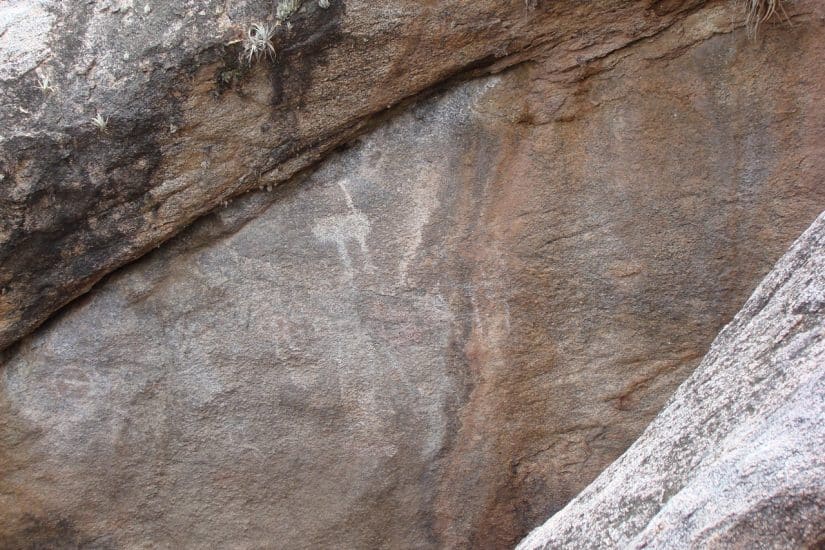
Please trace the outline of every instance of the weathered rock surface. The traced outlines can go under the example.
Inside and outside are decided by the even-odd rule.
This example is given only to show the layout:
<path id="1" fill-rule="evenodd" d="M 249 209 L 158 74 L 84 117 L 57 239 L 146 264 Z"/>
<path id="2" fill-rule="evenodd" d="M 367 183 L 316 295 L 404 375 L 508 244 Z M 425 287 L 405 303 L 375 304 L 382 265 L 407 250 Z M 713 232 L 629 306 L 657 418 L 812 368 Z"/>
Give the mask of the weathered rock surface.
<path id="1" fill-rule="evenodd" d="M 636 443 L 570 504 L 533 532 L 518 548 L 820 548 L 825 541 L 825 212 L 786 254 L 733 320 L 720 334 L 697 370 L 681 387 Z"/>
<path id="2" fill-rule="evenodd" d="M 825 205 L 825 29 L 821 2 L 796 2 L 793 27 L 766 26 L 758 43 L 734 28 L 741 15 L 736 3 L 713 3 L 691 13 L 668 11 L 669 2 L 557 2 L 529 13 L 520 1 L 490 7 L 553 29 L 553 37 L 533 60 L 424 101 L 273 192 L 250 192 L 116 274 L 7 351 L 0 374 L 0 548 L 63 541 L 87 547 L 508 547 L 560 508 L 627 448 L 691 371 L 758 281 Z M 147 150 L 162 153 L 149 183 L 131 201 L 118 198 L 100 207 L 100 218 L 84 209 L 85 186 L 56 203 L 45 178 L 42 211 L 53 213 L 55 227 L 84 246 L 61 246 L 59 257 L 33 244 L 27 260 L 2 261 L 21 291 L 7 291 L 10 335 L 73 294 L 62 283 L 84 281 L 75 291 L 241 188 L 236 183 L 249 167 L 266 166 L 284 124 L 299 129 L 324 110 L 293 110 L 294 117 L 273 117 L 271 75 L 277 68 L 264 64 L 213 100 L 209 95 L 222 58 L 184 82 L 180 126 Z M 374 16 L 386 26 L 385 43 L 397 47 L 397 35 L 409 37 L 410 57 L 431 57 L 435 67 L 456 52 L 438 40 L 420 38 L 450 6 L 480 26 L 487 3 L 400 3 L 399 11 L 430 14 L 416 32 L 393 26 L 393 17 Z M 349 134 L 338 122 L 361 120 L 393 90 L 398 93 L 407 59 L 346 102 L 377 94 L 383 99 L 328 112 L 334 129 L 320 146 L 304 133 L 294 159 L 309 159 Z M 111 116 L 109 135 L 83 130 L 93 156 L 117 165 L 135 130 Z M 62 298 L 29 307 L 37 267 L 53 266 L 43 283 Z M 59 190 L 72 188 L 64 171 L 88 161 L 53 162 Z M 255 183 L 280 179 L 310 160 L 290 161 Z M 134 184 L 132 176 L 99 180 L 116 194 Z M 419 85 L 426 86 L 468 66 L 455 61 L 450 71 L 432 72 Z M 152 132 L 168 131 L 163 95 Z M 331 48 L 342 70 L 353 50 Z M 372 13 L 361 3 L 346 4 L 351 17 Z M 124 225 L 105 242 L 95 228 Z M 61 242 L 62 235 L 40 232 L 41 243 Z M 40 166 L 43 148 L 25 166 Z M 455 31 L 470 43 L 478 33 Z"/>
<path id="3" fill-rule="evenodd" d="M 273 40 L 278 56 L 247 66 L 239 62 L 242 37 L 255 22 L 273 22 L 277 2 L 269 0 L 154 2 L 150 0 L 44 1 L 13 0 L 0 6 L 0 331 L 0 350 L 24 334 L 113 269 L 145 253 L 198 217 L 236 194 L 283 181 L 362 130 L 375 114 L 456 75 L 475 71 L 492 72 L 527 59 L 551 56 L 555 72 L 563 72 L 667 27 L 702 2 L 599 2 L 447 1 L 331 0 L 329 9 L 320 9 L 315 0 L 305 0 L 298 11 L 276 29 Z M 98 114 L 109 123 L 103 133 L 90 121 Z"/>

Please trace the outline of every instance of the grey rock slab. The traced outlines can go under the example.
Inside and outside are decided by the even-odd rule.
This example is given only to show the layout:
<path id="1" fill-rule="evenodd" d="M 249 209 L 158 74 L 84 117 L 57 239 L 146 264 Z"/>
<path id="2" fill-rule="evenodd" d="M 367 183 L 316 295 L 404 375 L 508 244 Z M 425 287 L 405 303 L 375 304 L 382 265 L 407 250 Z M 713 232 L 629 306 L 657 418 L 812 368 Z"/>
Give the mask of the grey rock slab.
<path id="1" fill-rule="evenodd" d="M 630 449 L 560 512 L 530 534 L 517 548 L 678 548 L 699 547 L 730 548 L 813 548 L 825 542 L 825 213 L 793 245 L 717 339 L 696 371 L 676 392 L 667 405 Z"/>

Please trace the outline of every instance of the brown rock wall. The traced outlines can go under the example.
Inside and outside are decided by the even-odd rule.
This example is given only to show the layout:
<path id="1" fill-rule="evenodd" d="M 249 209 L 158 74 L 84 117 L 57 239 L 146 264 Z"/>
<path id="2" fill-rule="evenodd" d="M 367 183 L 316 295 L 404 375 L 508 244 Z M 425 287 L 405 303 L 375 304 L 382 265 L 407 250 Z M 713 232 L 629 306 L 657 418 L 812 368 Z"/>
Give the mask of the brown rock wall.
<path id="1" fill-rule="evenodd" d="M 822 8 L 815 2 L 795 3 L 794 26 L 772 25 L 754 42 L 732 23 L 739 13 L 733 4 L 711 3 L 680 20 L 656 3 L 561 3 L 531 16 L 553 39 L 519 42 L 518 51 L 543 52 L 503 57 L 510 70 L 467 82 L 405 109 L 280 189 L 249 193 L 195 223 L 173 241 L 116 274 L 5 353 L 0 388 L 0 539 L 5 545 L 58 540 L 99 547 L 310 546 L 506 548 L 570 500 L 638 437 L 776 259 L 825 205 L 823 85 Z M 164 176 L 144 189 L 156 206 L 149 228 L 113 206 L 105 211 L 125 226 L 115 245 L 150 247 L 202 210 L 246 186 L 222 187 L 272 155 L 275 140 L 257 124 L 290 125 L 298 142 L 319 136 L 328 112 L 290 103 L 290 117 L 270 119 L 273 68 L 258 67 L 210 103 L 209 70 L 195 71 L 176 138 L 164 138 L 157 171 Z M 274 172 L 250 185 L 275 183 L 351 133 L 338 127 L 323 143 L 292 150 Z M 443 33 L 432 19 L 411 18 L 421 29 L 385 28 L 387 47 L 414 50 L 421 32 Z M 454 70 L 409 78 L 423 86 L 473 64 L 450 48 L 446 54 L 424 39 L 428 57 L 449 56 Z M 91 243 L 81 257 L 101 260 L 85 272 L 98 277 L 127 257 Z M 373 17 L 383 25 L 425 7 L 410 2 L 389 15 L 350 8 L 348 18 Z M 341 107 L 354 120 L 367 115 L 357 94 Z M 392 82 L 404 80 L 396 64 L 380 73 L 379 63 L 368 70 Z M 368 106 L 394 88 L 368 87 Z M 13 309 L 24 303 L 16 293 L 5 294 Z M 455 40 L 474 41 L 467 28 Z"/>

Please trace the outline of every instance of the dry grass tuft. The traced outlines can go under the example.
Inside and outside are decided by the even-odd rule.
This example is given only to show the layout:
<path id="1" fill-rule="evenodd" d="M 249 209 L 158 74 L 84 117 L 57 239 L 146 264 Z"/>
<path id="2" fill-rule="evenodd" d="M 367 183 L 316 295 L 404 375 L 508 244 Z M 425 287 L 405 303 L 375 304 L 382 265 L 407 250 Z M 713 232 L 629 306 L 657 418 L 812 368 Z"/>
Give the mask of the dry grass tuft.
<path id="1" fill-rule="evenodd" d="M 750 35 L 755 36 L 760 25 L 781 12 L 788 21 L 789 19 L 784 7 L 783 0 L 746 0 L 747 4 L 747 9 L 746 26 Z"/>
<path id="2" fill-rule="evenodd" d="M 96 127 L 99 132 L 103 133 L 107 132 L 109 119 L 108 117 L 103 117 L 98 111 L 95 117 L 91 118 L 91 123 Z"/>
<path id="3" fill-rule="evenodd" d="M 256 23 L 249 28 L 243 43 L 243 58 L 249 66 L 255 61 L 262 56 L 274 58 L 276 53 L 272 40 L 275 33 L 275 28 L 269 25 Z"/>
<path id="4" fill-rule="evenodd" d="M 57 89 L 46 74 L 42 76 L 38 75 L 38 79 L 37 88 L 46 95 L 56 92 Z"/>

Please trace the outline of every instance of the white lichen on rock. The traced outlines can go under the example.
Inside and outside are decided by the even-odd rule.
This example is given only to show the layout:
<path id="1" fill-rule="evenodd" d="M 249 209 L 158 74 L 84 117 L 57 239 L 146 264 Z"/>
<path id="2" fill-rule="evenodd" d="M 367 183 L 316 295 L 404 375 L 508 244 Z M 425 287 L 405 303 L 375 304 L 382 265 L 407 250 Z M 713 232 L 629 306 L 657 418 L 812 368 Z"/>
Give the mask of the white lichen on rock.
<path id="1" fill-rule="evenodd" d="M 276 18 L 280 21 L 284 21 L 294 14 L 301 6 L 301 0 L 279 0 L 276 10 Z"/>
<path id="2" fill-rule="evenodd" d="M 0 2 L 0 80 L 8 80 L 16 78 L 33 69 L 49 57 L 50 52 L 49 43 L 45 38 L 51 30 L 55 17 L 54 13 L 50 10 L 45 2 L 25 2 L 19 1 Z"/>

